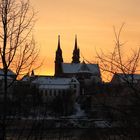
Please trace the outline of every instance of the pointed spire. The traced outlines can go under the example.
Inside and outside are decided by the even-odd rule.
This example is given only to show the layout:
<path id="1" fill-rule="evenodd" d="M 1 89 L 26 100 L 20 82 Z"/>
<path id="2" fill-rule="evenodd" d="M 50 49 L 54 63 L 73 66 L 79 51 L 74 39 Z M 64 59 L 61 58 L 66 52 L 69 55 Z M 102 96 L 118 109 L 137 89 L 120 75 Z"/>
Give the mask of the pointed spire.
<path id="1" fill-rule="evenodd" d="M 56 52 L 56 59 L 60 59 L 61 61 L 62 62 L 63 62 L 62 51 L 60 43 L 60 35 L 58 35 L 58 46 Z"/>
<path id="2" fill-rule="evenodd" d="M 62 65 L 63 61 L 62 52 L 60 44 L 60 35 L 58 35 L 58 47 L 56 51 L 55 60 L 55 76 L 60 76 L 62 73 Z"/>
<path id="3" fill-rule="evenodd" d="M 77 35 L 75 35 L 75 50 L 79 49 L 78 48 L 77 41 Z"/>
<path id="4" fill-rule="evenodd" d="M 73 52 L 72 63 L 80 63 L 80 49 L 78 48 L 77 41 L 77 35 L 75 35 L 75 44 Z"/>
<path id="5" fill-rule="evenodd" d="M 60 35 L 58 35 L 58 49 L 61 49 L 60 44 Z"/>

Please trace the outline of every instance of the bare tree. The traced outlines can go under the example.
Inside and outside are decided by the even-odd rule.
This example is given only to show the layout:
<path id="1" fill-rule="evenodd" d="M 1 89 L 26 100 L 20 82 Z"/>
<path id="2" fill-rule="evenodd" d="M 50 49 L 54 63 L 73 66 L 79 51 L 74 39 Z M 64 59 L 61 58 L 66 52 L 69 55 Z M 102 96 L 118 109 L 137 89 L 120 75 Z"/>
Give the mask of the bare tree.
<path id="1" fill-rule="evenodd" d="M 32 30 L 34 26 L 35 22 L 35 13 L 33 9 L 30 5 L 30 4 L 29 0 L 1 0 L 0 3 L 0 51 L 1 63 L 3 68 L 4 74 L 4 92 L 3 107 L 3 111 L 2 132 L 3 136 L 2 139 L 5 140 L 6 138 L 6 128 L 7 100 L 7 96 L 8 92 L 7 91 L 8 87 L 9 87 L 7 78 L 8 76 L 8 70 L 11 69 L 15 71 L 17 76 L 24 72 L 30 71 L 38 56 L 38 52 L 35 45 L 35 42 L 32 36 Z"/>
<path id="2" fill-rule="evenodd" d="M 102 52 L 101 54 L 97 53 L 97 58 L 99 59 L 100 67 L 102 71 L 103 75 L 104 75 L 109 77 L 109 80 L 112 76 L 116 75 L 128 86 L 136 93 L 132 95 L 135 96 L 137 95 L 137 99 L 139 95 L 140 97 L 138 89 L 136 85 L 135 76 L 133 76 L 139 72 L 140 54 L 140 48 L 130 51 L 129 50 L 129 54 L 125 54 L 122 49 L 124 47 L 125 43 L 121 43 L 120 39 L 122 30 L 124 25 L 123 23 L 121 27 L 117 33 L 114 26 L 115 44 L 115 48 L 114 46 L 113 51 L 108 54 L 106 54 Z M 107 75 L 110 74 L 110 76 Z M 138 81 L 137 84 L 139 84 Z"/>
<path id="3" fill-rule="evenodd" d="M 112 52 L 106 54 L 103 52 L 100 53 L 102 54 L 97 53 L 97 57 L 99 61 L 102 72 L 103 74 L 105 71 L 105 75 L 109 75 L 106 73 L 109 73 L 110 74 L 109 79 L 105 79 L 108 80 L 110 80 L 111 76 L 115 74 L 116 73 L 123 73 L 124 75 L 127 74 L 134 74 L 138 72 L 139 71 L 138 68 L 140 57 L 140 48 L 131 51 L 131 52 L 129 51 L 130 54 L 129 55 L 124 53 L 122 48 L 124 47 L 125 43 L 123 43 L 120 41 L 121 33 L 124 25 L 123 23 L 121 27 L 118 32 L 117 34 L 115 27 L 112 29 L 114 29 L 115 41 L 115 45 Z"/>
<path id="4" fill-rule="evenodd" d="M 120 41 L 122 31 L 124 24 L 122 24 L 122 25 L 118 32 L 117 33 L 115 27 L 114 29 L 115 41 L 115 45 L 113 49 L 113 51 L 108 54 L 106 54 L 102 52 L 101 54 L 97 53 L 97 57 L 99 60 L 100 67 L 102 71 L 103 74 L 111 79 L 111 76 L 115 75 L 120 81 L 117 82 L 119 82 L 117 88 L 111 86 L 111 88 L 114 88 L 113 92 L 116 92 L 115 90 L 117 90 L 117 94 L 118 94 L 116 98 L 112 97 L 112 101 L 110 105 L 109 102 L 111 101 L 105 101 L 101 103 L 104 106 L 110 109 L 114 112 L 119 112 L 119 116 L 119 121 L 121 121 L 121 125 L 128 126 L 129 128 L 133 128 L 138 127 L 140 124 L 139 118 L 140 116 L 139 110 L 140 106 L 139 100 L 140 101 L 140 94 L 139 82 L 134 78 L 137 78 L 136 75 L 139 71 L 140 53 L 140 48 L 133 50 L 127 55 L 123 52 L 123 47 L 126 45 Z M 122 107 L 124 104 L 125 108 Z M 114 116 L 117 117 L 118 117 L 118 116 Z"/>

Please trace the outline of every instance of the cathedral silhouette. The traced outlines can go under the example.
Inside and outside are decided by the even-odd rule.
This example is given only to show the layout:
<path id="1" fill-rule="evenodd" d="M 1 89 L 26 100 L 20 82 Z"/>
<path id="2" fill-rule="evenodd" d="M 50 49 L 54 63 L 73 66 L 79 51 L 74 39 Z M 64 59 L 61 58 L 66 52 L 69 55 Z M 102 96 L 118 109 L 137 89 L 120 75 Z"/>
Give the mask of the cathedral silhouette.
<path id="1" fill-rule="evenodd" d="M 75 41 L 73 53 L 72 59 L 71 63 L 65 63 L 63 59 L 62 51 L 60 41 L 60 34 L 58 37 L 58 44 L 56 52 L 55 61 L 55 75 L 53 76 L 58 77 L 75 77 L 79 80 L 80 79 L 85 79 L 83 80 L 87 79 L 91 81 L 94 80 L 96 82 L 101 82 L 101 76 L 99 66 L 98 64 L 88 64 L 84 62 L 86 61 L 80 62 L 80 50 L 78 46 L 77 40 L 77 36 L 75 36 Z"/>

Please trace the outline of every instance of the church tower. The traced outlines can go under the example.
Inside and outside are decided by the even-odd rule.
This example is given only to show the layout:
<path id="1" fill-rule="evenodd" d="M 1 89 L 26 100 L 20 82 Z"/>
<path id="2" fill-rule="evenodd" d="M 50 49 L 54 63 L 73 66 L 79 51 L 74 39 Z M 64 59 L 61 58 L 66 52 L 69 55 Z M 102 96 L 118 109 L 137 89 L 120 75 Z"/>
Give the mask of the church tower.
<path id="1" fill-rule="evenodd" d="M 77 36 L 75 36 L 75 44 L 73 52 L 72 63 L 80 63 L 80 51 L 77 44 Z"/>
<path id="2" fill-rule="evenodd" d="M 60 44 L 60 34 L 58 37 L 58 46 L 56 51 L 55 62 L 55 76 L 61 76 L 62 74 L 62 65 L 63 61 L 62 52 Z"/>

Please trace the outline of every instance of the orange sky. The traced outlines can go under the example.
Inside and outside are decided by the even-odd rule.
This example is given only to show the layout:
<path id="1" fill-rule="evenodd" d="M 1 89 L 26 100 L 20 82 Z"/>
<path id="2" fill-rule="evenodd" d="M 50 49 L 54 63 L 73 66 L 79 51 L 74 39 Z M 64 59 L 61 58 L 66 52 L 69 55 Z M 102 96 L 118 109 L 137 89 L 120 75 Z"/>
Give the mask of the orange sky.
<path id="1" fill-rule="evenodd" d="M 103 51 L 110 50 L 113 46 L 114 42 L 113 25 L 118 29 L 124 21 L 126 23 L 125 27 L 122 33 L 122 41 L 127 42 L 126 46 L 130 48 L 130 49 L 136 47 L 140 45 L 140 0 L 31 0 L 31 3 L 35 10 L 39 12 L 37 16 L 38 20 L 35 27 L 34 34 L 40 48 L 41 49 L 40 56 L 43 59 L 45 59 L 43 66 L 35 74 L 54 74 L 54 63 L 55 53 L 57 46 L 57 37 L 59 33 L 61 36 L 61 47 L 63 51 L 63 58 L 65 62 L 71 62 L 72 52 L 74 45 L 74 39 L 76 33 L 78 37 L 78 44 L 80 48 L 82 54 L 86 59 L 94 61 L 95 59 L 96 52 L 95 50 L 99 51 L 101 48 Z M 82 55 L 81 58 L 82 61 Z"/>

